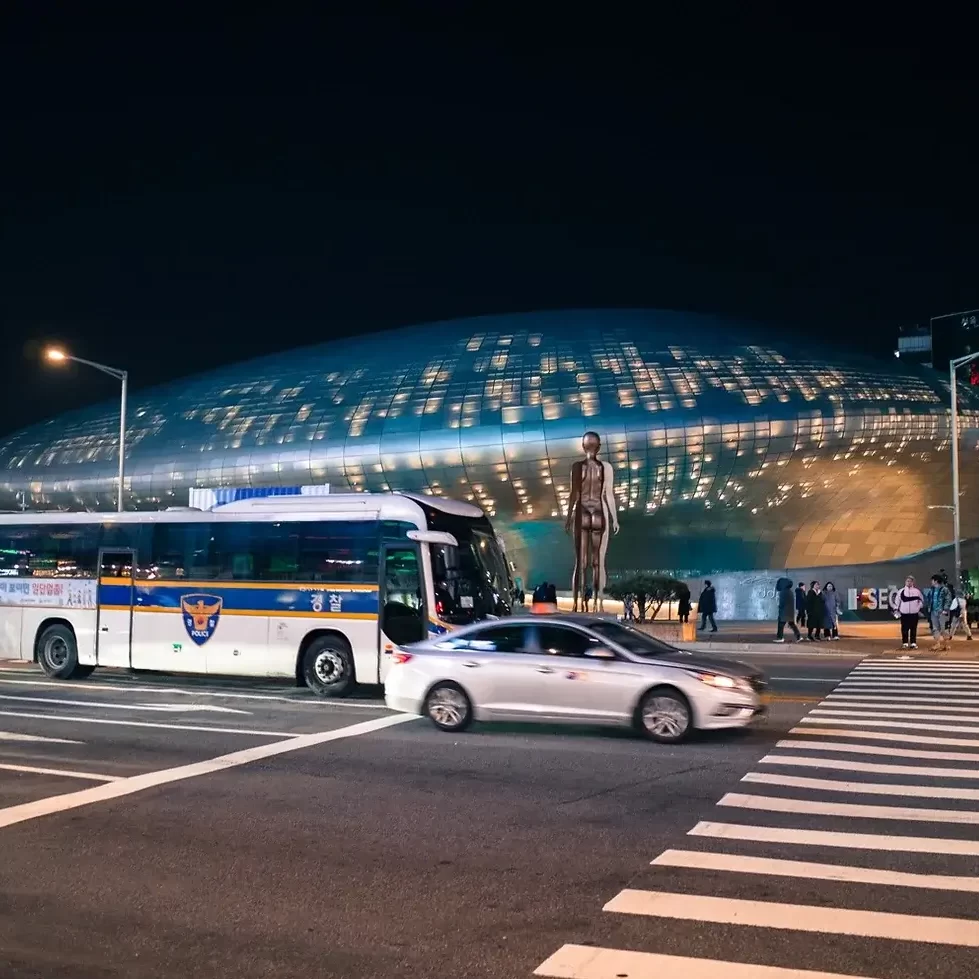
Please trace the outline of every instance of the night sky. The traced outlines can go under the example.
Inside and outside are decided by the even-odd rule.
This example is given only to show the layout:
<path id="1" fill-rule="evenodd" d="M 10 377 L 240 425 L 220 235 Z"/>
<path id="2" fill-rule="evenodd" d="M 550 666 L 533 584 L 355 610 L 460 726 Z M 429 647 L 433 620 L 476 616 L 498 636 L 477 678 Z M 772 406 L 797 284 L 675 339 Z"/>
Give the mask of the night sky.
<path id="1" fill-rule="evenodd" d="M 4 357 L 0 433 L 115 394 L 115 382 L 86 370 L 53 371 L 37 362 L 44 342 L 60 340 L 76 354 L 130 370 L 134 386 L 143 386 L 277 349 L 431 319 L 556 307 L 641 306 L 687 309 L 760 319 L 833 348 L 860 348 L 889 357 L 897 327 L 979 304 L 979 196 L 974 138 L 976 86 L 946 46 L 936 69 L 913 44 L 855 30 L 845 41 L 825 28 L 764 18 L 685 25 L 485 19 L 442 12 L 298 21 L 244 17 L 208 24 L 143 23 L 8 19 L 0 36 L 4 101 L 0 186 L 0 312 Z"/>

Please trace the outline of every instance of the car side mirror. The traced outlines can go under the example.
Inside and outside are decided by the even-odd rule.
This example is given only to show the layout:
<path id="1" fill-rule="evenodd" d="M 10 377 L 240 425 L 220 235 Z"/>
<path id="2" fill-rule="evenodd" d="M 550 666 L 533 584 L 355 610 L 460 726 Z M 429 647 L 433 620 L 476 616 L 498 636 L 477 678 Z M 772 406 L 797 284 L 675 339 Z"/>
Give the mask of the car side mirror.
<path id="1" fill-rule="evenodd" d="M 606 648 L 599 647 L 586 650 L 585 655 L 588 658 L 604 660 L 613 660 L 616 658 L 614 653 Z"/>

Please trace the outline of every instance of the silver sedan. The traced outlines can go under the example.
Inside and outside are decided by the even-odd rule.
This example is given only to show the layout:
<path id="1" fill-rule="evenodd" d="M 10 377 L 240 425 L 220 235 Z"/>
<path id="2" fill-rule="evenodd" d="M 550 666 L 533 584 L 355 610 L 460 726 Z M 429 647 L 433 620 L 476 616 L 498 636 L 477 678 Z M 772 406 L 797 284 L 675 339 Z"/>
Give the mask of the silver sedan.
<path id="1" fill-rule="evenodd" d="M 744 727 L 764 713 L 765 675 L 746 664 L 678 650 L 640 631 L 603 616 L 560 614 L 522 616 L 482 623 L 394 650 L 385 683 L 386 704 L 392 709 L 426 716 L 443 731 L 461 731 L 474 720 L 563 722 L 633 727 L 654 741 L 672 743 L 681 741 L 693 731 Z"/>

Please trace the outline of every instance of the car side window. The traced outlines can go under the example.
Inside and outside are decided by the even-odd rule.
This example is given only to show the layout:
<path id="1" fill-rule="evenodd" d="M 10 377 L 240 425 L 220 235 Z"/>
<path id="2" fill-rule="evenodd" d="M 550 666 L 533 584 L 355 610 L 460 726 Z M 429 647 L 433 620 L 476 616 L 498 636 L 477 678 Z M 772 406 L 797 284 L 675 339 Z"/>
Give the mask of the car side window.
<path id="1" fill-rule="evenodd" d="M 460 637 L 451 637 L 438 643 L 439 648 L 463 649 L 475 652 L 523 652 L 527 645 L 527 629 L 523 626 L 508 625 L 487 627 Z"/>
<path id="2" fill-rule="evenodd" d="M 575 657 L 583 657 L 588 649 L 597 648 L 600 644 L 589 636 L 571 628 L 555 626 L 539 626 L 538 631 L 538 639 L 542 654 Z"/>

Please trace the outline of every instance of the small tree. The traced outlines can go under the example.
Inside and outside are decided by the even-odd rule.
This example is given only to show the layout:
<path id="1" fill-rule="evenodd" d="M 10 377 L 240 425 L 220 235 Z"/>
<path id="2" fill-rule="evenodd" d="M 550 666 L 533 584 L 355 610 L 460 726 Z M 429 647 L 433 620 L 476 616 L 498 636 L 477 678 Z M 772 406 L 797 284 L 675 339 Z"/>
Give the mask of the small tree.
<path id="1" fill-rule="evenodd" d="M 648 616 L 654 619 L 664 603 L 677 599 L 687 587 L 683 582 L 669 576 L 647 572 L 637 572 L 622 577 L 608 583 L 605 591 L 608 596 L 623 601 L 631 595 L 635 602 L 638 622 L 645 622 Z"/>

